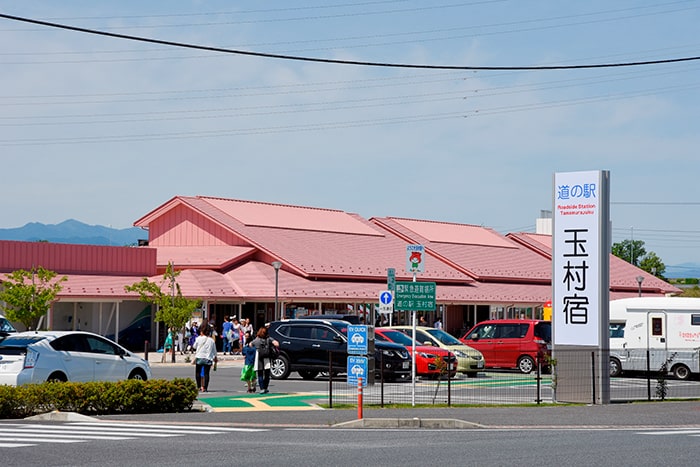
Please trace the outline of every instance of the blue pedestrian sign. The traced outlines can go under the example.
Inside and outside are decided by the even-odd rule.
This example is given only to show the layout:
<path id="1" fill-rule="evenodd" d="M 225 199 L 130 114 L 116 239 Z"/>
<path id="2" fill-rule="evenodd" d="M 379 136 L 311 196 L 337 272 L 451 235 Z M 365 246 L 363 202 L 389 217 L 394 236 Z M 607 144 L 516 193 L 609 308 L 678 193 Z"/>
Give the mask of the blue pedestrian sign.
<path id="1" fill-rule="evenodd" d="M 347 384 L 357 386 L 359 378 L 362 378 L 362 383 L 363 387 L 367 386 L 368 374 L 368 358 L 363 356 L 354 356 L 350 355 L 347 360 Z"/>
<path id="2" fill-rule="evenodd" d="M 347 332 L 347 336 L 348 340 L 347 345 L 347 352 L 351 355 L 367 355 L 368 351 L 368 331 L 366 325 L 348 325 Z"/>

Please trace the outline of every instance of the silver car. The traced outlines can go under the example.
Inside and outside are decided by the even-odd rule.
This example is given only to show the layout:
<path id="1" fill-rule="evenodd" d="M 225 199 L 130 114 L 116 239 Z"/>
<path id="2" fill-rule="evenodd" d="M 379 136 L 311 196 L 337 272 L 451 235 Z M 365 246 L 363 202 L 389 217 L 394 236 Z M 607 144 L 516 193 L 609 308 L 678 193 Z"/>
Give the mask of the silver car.
<path id="1" fill-rule="evenodd" d="M 150 364 L 109 339 L 93 333 L 77 331 L 28 331 L 19 333 L 13 333 L 6 337 L 0 339 L 0 384 L 9 385 L 21 385 L 31 383 L 40 383 L 48 381 L 69 381 L 74 382 L 97 381 L 116 381 L 126 379 L 138 379 L 145 380 L 151 378 Z"/>

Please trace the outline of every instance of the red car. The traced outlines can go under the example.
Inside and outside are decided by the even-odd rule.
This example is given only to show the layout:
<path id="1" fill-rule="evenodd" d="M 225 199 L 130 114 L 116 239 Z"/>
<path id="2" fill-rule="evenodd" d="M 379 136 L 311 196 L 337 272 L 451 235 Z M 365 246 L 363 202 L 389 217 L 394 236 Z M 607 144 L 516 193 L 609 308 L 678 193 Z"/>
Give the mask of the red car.
<path id="1" fill-rule="evenodd" d="M 440 375 L 441 370 L 437 363 L 441 360 L 447 365 L 451 376 L 457 373 L 457 360 L 454 354 L 447 350 L 433 346 L 417 345 L 415 346 L 416 352 L 416 375 L 427 377 L 436 377 Z M 404 346 L 411 353 L 413 342 L 412 338 L 399 330 L 387 328 L 375 328 L 375 340 L 396 343 Z"/>
<path id="2" fill-rule="evenodd" d="M 479 351 L 483 354 L 487 368 L 517 368 L 523 373 L 529 373 L 535 369 L 538 357 L 544 359 L 551 354 L 551 322 L 542 320 L 522 319 L 504 319 L 502 320 L 491 320 L 480 322 L 465 334 L 460 340 L 467 345 Z"/>

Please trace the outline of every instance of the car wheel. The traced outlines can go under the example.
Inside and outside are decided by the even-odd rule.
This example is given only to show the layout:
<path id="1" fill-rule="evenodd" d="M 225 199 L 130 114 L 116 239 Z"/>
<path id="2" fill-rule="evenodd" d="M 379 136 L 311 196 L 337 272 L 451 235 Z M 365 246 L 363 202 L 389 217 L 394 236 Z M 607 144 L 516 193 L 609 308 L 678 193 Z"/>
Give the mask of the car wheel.
<path id="1" fill-rule="evenodd" d="M 616 377 L 621 375 L 622 371 L 621 364 L 619 360 L 617 358 L 611 357 L 610 360 L 610 376 L 612 377 Z"/>
<path id="2" fill-rule="evenodd" d="M 521 373 L 528 374 L 534 369 L 535 365 L 534 359 L 531 357 L 526 355 L 521 357 L 518 361 L 517 365 Z"/>
<path id="3" fill-rule="evenodd" d="M 303 371 L 298 371 L 299 375 L 305 380 L 311 380 L 315 379 L 319 372 L 318 371 L 308 370 L 301 370 Z"/>
<path id="4" fill-rule="evenodd" d="M 278 380 L 285 379 L 289 376 L 290 372 L 290 367 L 289 363 L 288 358 L 283 355 L 280 355 L 272 360 L 270 369 L 271 371 L 271 377 Z"/>
<path id="5" fill-rule="evenodd" d="M 672 370 L 674 377 L 679 380 L 688 380 L 690 377 L 691 373 L 688 367 L 682 364 L 677 364 L 679 365 L 674 366 Z"/>
<path id="6" fill-rule="evenodd" d="M 47 382 L 67 382 L 67 378 L 66 375 L 61 372 L 54 372 L 47 378 Z"/>
<path id="7" fill-rule="evenodd" d="M 138 369 L 134 369 L 130 374 L 128 378 L 128 379 L 141 380 L 145 381 L 147 379 L 145 374 L 142 370 Z"/>

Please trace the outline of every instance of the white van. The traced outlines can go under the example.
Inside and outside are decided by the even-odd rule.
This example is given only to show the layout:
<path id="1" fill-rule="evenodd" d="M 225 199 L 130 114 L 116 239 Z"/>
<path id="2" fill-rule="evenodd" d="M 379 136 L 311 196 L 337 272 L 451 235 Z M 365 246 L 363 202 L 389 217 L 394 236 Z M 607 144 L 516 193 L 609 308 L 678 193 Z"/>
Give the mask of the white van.
<path id="1" fill-rule="evenodd" d="M 625 371 L 659 371 L 665 362 L 669 371 L 678 379 L 687 380 L 693 373 L 700 374 L 700 298 L 670 297 L 638 297 L 610 301 L 609 313 L 610 325 L 610 376 L 618 376 Z"/>

